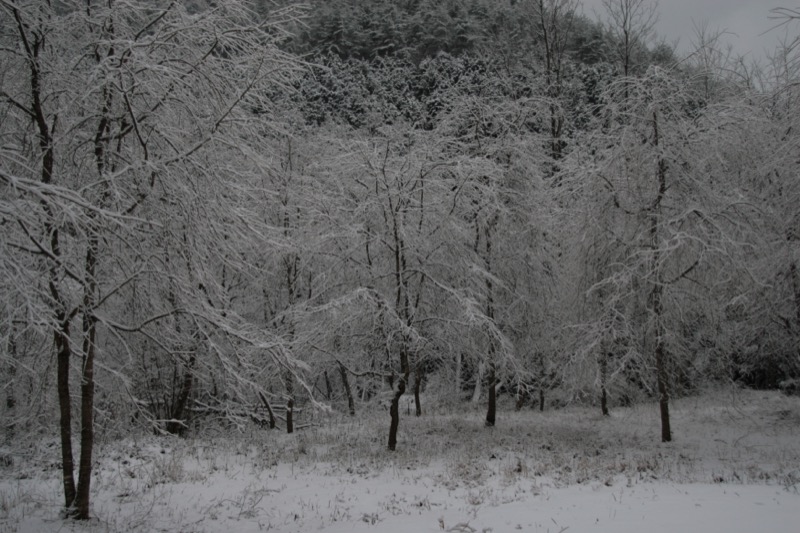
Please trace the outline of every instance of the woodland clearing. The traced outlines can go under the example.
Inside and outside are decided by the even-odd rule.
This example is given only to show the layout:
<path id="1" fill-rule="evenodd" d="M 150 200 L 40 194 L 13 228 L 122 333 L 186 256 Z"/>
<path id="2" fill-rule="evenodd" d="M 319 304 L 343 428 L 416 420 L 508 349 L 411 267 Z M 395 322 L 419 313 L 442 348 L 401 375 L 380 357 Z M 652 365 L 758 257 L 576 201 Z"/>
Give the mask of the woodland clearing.
<path id="1" fill-rule="evenodd" d="M 615 409 L 609 417 L 602 417 L 597 409 L 570 407 L 542 412 L 501 410 L 496 428 L 485 428 L 479 410 L 402 417 L 397 452 L 386 452 L 386 412 L 365 412 L 357 419 L 329 413 L 318 415 L 314 425 L 291 435 L 255 428 L 248 434 L 212 435 L 188 439 L 147 436 L 99 443 L 93 488 L 94 519 L 82 522 L 61 519 L 59 465 L 53 462 L 58 442 L 42 440 L 0 471 L 0 532 L 81 531 L 90 532 L 179 531 L 183 532 L 424 531 L 482 532 L 521 531 L 643 531 L 794 531 L 800 518 L 800 399 L 773 392 L 725 388 L 674 401 L 675 440 L 661 444 L 656 404 Z"/>

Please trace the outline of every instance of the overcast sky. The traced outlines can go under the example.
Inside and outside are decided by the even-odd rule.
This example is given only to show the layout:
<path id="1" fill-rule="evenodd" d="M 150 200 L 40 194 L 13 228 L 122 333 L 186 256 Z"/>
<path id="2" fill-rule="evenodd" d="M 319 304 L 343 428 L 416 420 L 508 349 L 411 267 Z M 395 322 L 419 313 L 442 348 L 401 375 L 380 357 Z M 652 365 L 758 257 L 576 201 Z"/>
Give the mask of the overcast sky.
<path id="1" fill-rule="evenodd" d="M 699 24 L 706 22 L 710 30 L 727 30 L 731 34 L 724 37 L 734 48 L 734 52 L 759 60 L 764 59 L 768 51 L 772 51 L 777 44 L 786 34 L 786 28 L 780 28 L 768 31 L 780 21 L 770 19 L 770 9 L 778 7 L 798 7 L 798 0 L 661 0 L 659 4 L 659 19 L 656 29 L 660 37 L 665 38 L 669 44 L 679 39 L 679 53 L 689 50 L 694 37 L 693 23 Z M 594 19 L 593 10 L 603 14 L 602 0 L 583 0 L 584 13 Z M 800 31 L 800 26 L 796 25 L 788 28 L 792 38 Z"/>

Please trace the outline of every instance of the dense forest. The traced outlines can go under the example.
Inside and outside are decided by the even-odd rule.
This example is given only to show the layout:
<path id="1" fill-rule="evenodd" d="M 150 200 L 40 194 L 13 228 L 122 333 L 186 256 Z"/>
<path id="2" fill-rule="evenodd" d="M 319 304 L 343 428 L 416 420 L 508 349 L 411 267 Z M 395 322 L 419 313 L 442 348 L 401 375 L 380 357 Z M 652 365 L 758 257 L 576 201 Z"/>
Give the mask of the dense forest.
<path id="1" fill-rule="evenodd" d="M 672 439 L 668 402 L 718 382 L 797 393 L 800 376 L 800 182 L 796 179 L 800 153 L 800 49 L 794 40 L 759 65 L 731 55 L 713 32 L 699 29 L 690 52 L 680 56 L 653 32 L 658 12 L 648 0 L 606 0 L 599 21 L 584 15 L 578 0 L 313 0 L 304 4 L 265 1 L 2 0 L 0 23 L 0 371 L 4 450 L 57 434 L 66 508 L 75 518 L 88 518 L 93 441 L 138 432 L 183 435 L 258 425 L 292 432 L 326 413 L 386 409 L 388 449 L 396 449 L 401 415 L 478 404 L 486 410 L 486 426 L 502 424 L 502 409 L 553 409 L 577 402 L 607 413 L 618 406 L 656 400 L 660 407 L 662 441 Z M 776 21 L 794 28 L 800 12 L 774 11 Z"/>

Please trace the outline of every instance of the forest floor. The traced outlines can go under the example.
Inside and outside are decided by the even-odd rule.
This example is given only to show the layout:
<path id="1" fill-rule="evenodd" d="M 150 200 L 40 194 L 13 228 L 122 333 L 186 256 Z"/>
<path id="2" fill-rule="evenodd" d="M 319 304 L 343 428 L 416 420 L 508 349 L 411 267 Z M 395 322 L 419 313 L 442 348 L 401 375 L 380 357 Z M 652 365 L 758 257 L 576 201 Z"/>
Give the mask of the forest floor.
<path id="1" fill-rule="evenodd" d="M 457 413 L 402 417 L 397 452 L 385 451 L 389 414 L 378 412 L 355 419 L 326 414 L 325 422 L 289 435 L 255 428 L 251 434 L 187 439 L 145 437 L 98 443 L 92 501 L 93 519 L 81 524 L 62 519 L 57 441 L 42 442 L 14 458 L 13 465 L 0 467 L 0 533 L 21 532 L 312 532 L 556 532 L 596 531 L 665 533 L 679 531 L 796 533 L 800 519 L 800 398 L 783 396 L 776 392 L 725 389 L 672 402 L 673 443 L 661 443 L 656 404 L 617 409 L 607 418 L 592 409 L 573 407 L 548 411 L 498 412 L 498 426 L 485 429 L 480 410 L 469 408 Z"/>

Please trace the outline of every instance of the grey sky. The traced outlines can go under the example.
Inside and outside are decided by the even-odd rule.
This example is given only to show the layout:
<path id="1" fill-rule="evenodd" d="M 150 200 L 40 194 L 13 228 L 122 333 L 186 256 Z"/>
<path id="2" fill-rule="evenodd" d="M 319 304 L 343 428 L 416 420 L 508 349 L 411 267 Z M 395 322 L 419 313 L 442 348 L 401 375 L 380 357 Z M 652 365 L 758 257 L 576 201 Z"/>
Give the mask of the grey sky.
<path id="1" fill-rule="evenodd" d="M 695 36 L 693 22 L 699 24 L 706 22 L 709 30 L 726 30 L 731 33 L 724 37 L 726 43 L 732 45 L 735 54 L 744 55 L 752 59 L 763 60 L 786 34 L 787 28 L 780 28 L 767 31 L 779 22 L 769 18 L 771 9 L 778 7 L 800 7 L 797 0 L 660 0 L 659 5 L 659 21 L 656 28 L 658 35 L 671 43 L 679 39 L 679 51 L 684 52 L 690 48 Z M 583 0 L 584 12 L 593 18 L 593 10 L 603 13 L 602 0 Z M 800 27 L 791 25 L 788 29 L 790 38 L 797 35 Z"/>

